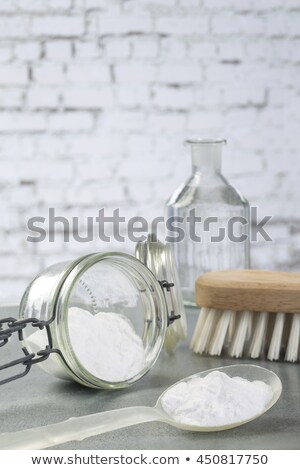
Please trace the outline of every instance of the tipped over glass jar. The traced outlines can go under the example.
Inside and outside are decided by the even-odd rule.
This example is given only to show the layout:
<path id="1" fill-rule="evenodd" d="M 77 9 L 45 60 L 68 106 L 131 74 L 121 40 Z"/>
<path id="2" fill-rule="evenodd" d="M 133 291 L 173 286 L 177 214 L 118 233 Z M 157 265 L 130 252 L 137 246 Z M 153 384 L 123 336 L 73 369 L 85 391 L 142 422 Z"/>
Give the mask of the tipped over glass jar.
<path id="1" fill-rule="evenodd" d="M 20 331 L 19 339 L 22 340 L 24 357 L 18 362 L 25 367 L 24 372 L 2 381 L 4 383 L 26 374 L 34 363 L 38 362 L 44 370 L 57 377 L 72 380 L 88 387 L 110 389 L 127 387 L 139 380 L 152 368 L 158 358 L 163 346 L 170 352 L 174 350 L 178 341 L 186 337 L 186 322 L 183 304 L 175 266 L 169 246 L 161 243 L 152 234 L 146 241 L 137 245 L 135 257 L 128 254 L 113 252 L 88 254 L 71 262 L 62 262 L 49 267 L 35 278 L 25 291 L 20 306 L 18 320 L 6 319 L 7 328 L 2 328 L 2 332 Z"/>

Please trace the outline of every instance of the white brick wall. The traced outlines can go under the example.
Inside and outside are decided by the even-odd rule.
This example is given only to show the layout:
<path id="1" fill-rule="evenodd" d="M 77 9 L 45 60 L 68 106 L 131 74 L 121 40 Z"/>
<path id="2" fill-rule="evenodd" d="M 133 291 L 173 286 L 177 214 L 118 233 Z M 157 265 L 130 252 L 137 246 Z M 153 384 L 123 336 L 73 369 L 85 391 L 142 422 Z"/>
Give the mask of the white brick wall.
<path id="1" fill-rule="evenodd" d="M 165 199 L 190 172 L 190 158 L 182 143 L 188 135 L 223 136 L 229 139 L 224 158 L 224 172 L 259 209 L 259 215 L 272 214 L 273 220 L 269 230 L 275 242 L 269 244 L 257 243 L 252 250 L 254 266 L 300 270 L 300 219 L 299 208 L 300 146 L 298 137 L 300 124 L 300 0 L 96 0 L 1 0 L 0 6 L 0 301 L 17 300 L 31 277 L 49 263 L 107 247 L 96 240 L 86 244 L 58 242 L 34 244 L 26 242 L 28 217 L 35 215 L 47 216 L 48 207 L 55 207 L 58 214 L 70 217 L 80 215 L 82 227 L 87 216 L 95 216 L 103 204 L 111 212 L 118 206 L 126 216 L 143 215 L 149 219 L 162 214 Z"/>

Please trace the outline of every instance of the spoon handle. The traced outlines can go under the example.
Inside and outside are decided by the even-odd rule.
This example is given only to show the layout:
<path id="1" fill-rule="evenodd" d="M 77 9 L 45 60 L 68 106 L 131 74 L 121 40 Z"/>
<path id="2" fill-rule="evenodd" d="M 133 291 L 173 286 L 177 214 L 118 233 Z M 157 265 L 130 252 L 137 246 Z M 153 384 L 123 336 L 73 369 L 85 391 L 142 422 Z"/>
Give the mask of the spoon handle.
<path id="1" fill-rule="evenodd" d="M 88 415 L 77 417 L 72 417 L 65 421 L 40 427 L 28 429 L 16 432 L 9 432 L 0 434 L 0 449 L 22 449 L 33 450 L 42 449 L 72 441 L 80 441 L 86 438 L 129 426 L 141 423 L 159 420 L 159 415 L 154 408 L 148 407 L 140 406 L 120 409 Z"/>

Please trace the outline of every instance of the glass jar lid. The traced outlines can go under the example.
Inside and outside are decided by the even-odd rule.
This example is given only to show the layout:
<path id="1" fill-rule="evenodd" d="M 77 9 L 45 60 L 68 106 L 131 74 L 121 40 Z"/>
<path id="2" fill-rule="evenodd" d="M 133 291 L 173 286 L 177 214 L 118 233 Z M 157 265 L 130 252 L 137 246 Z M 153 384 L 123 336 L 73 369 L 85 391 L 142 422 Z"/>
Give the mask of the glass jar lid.
<path id="1" fill-rule="evenodd" d="M 187 338 L 187 324 L 180 284 L 176 266 L 173 254 L 170 245 L 165 244 L 158 240 L 155 234 L 149 234 L 147 238 L 144 242 L 138 242 L 136 246 L 135 255 L 141 261 L 150 269 L 159 281 L 165 280 L 174 285 L 169 292 L 171 294 L 166 296 L 168 305 L 169 317 L 180 314 L 180 318 L 170 324 L 167 330 L 164 345 L 165 350 L 170 353 L 174 351 L 178 342 Z"/>

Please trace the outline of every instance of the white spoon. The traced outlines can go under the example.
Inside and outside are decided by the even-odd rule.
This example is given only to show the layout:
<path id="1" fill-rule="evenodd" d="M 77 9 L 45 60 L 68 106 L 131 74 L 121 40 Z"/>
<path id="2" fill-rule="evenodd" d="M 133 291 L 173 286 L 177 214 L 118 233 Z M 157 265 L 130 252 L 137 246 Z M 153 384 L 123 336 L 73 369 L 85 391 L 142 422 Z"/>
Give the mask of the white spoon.
<path id="1" fill-rule="evenodd" d="M 145 422 L 158 421 L 163 422 L 178 428 L 191 431 L 206 432 L 219 431 L 228 429 L 239 426 L 259 417 L 272 407 L 276 402 L 280 396 L 282 391 L 282 385 L 278 376 L 270 370 L 258 366 L 248 365 L 235 365 L 217 368 L 201 372 L 186 378 L 168 388 L 159 398 L 154 408 L 141 406 L 125 408 L 78 417 L 74 417 L 62 422 L 41 427 L 29 429 L 21 431 L 0 434 L 0 449 L 28 449 L 33 450 L 42 449 L 72 441 L 80 441 L 86 438 L 122 428 Z M 196 377 L 204 377 L 212 371 L 221 371 L 232 377 L 238 376 L 251 381 L 258 380 L 263 381 L 272 388 L 273 395 L 270 401 L 262 412 L 245 420 L 222 426 L 218 426 L 204 427 L 192 425 L 188 425 L 177 422 L 164 410 L 161 404 L 162 397 L 171 388 L 181 382 L 185 382 Z"/>

